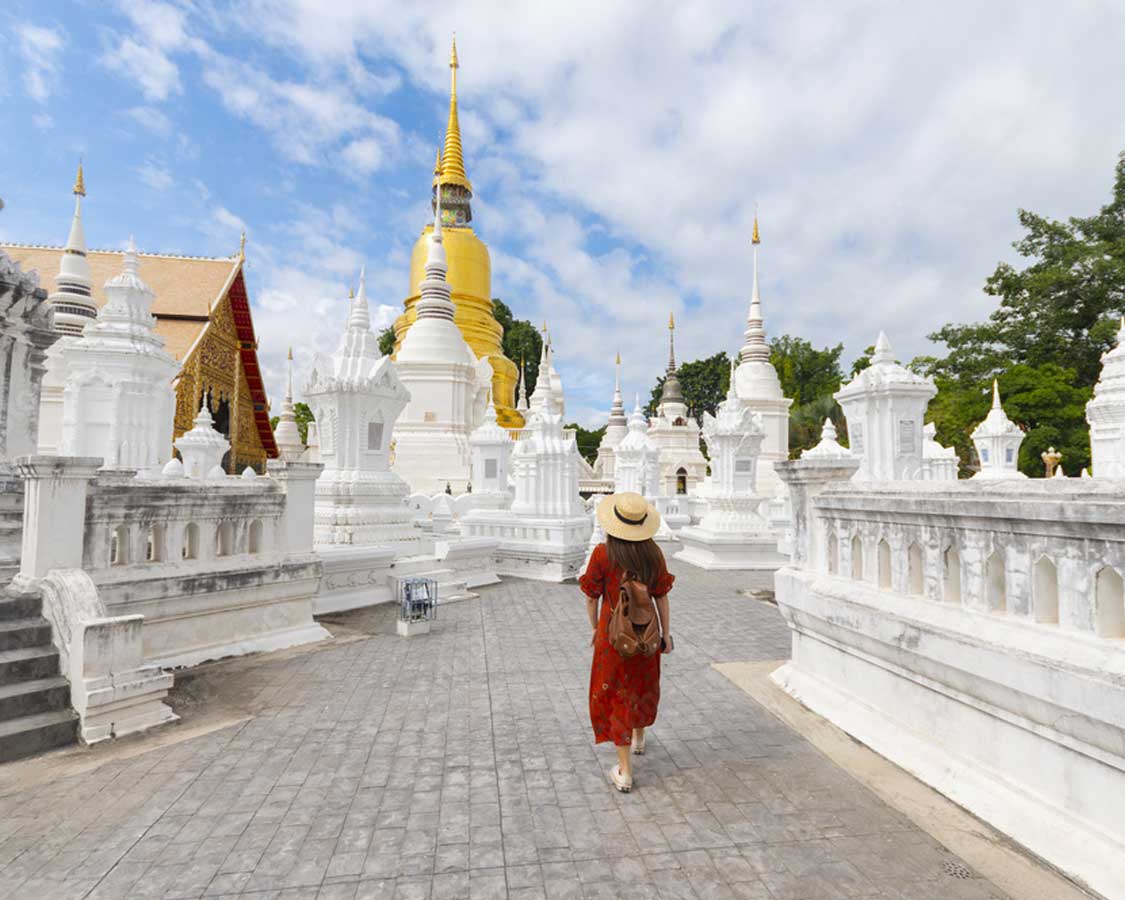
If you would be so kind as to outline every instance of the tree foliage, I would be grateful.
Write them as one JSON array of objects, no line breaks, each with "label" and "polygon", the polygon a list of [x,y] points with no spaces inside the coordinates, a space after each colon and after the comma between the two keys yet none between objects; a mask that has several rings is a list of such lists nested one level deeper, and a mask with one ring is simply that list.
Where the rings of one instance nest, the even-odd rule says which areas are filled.
[{"label": "tree foliage", "polygon": [[777,371],[784,395],[793,399],[795,408],[811,402],[821,401],[825,396],[830,397],[839,388],[844,375],[840,367],[840,358],[844,349],[842,344],[817,350],[810,342],[802,338],[783,335],[770,341],[770,361]]},{"label": "tree foliage", "polygon": [[523,360],[526,374],[526,391],[529,397],[533,392],[537,382],[538,366],[542,350],[542,338],[540,333],[530,321],[515,319],[509,307],[500,298],[492,298],[494,316],[504,330],[502,344],[504,355],[519,368]]},{"label": "tree foliage", "polygon": [[985,283],[985,292],[999,299],[999,306],[984,323],[947,325],[929,337],[948,346],[947,356],[915,359],[916,367],[934,377],[940,393],[929,409],[940,440],[957,448],[965,468],[973,467],[970,431],[987,411],[991,380],[998,377],[1005,408],[1011,418],[1029,431],[1020,454],[1020,469],[1028,474],[1044,474],[1039,454],[1051,443],[1062,452],[1065,472],[1074,475],[1089,461],[1088,433],[1082,407],[1100,373],[1100,355],[1113,345],[1119,318],[1125,306],[1125,157],[1122,153],[1116,166],[1112,200],[1092,216],[1056,221],[1022,209],[1018,216],[1026,235],[1013,245],[1021,257],[1031,261],[1022,270],[1002,261]]},{"label": "tree foliage", "polygon": [[380,353],[384,356],[388,356],[394,353],[395,341],[395,336],[393,326],[389,326],[381,332],[379,336],[379,347]]},{"label": "tree foliage", "polygon": [[575,423],[570,423],[566,428],[575,430],[577,448],[579,452],[591,465],[595,462],[597,451],[606,430],[606,426],[591,430],[583,428]]},{"label": "tree foliage", "polygon": [[[308,424],[315,420],[310,408],[305,402],[296,402],[294,405],[294,413],[301,441],[307,444],[307,436]],[[270,420],[271,429],[275,431],[280,420],[279,416],[273,416]]]}]

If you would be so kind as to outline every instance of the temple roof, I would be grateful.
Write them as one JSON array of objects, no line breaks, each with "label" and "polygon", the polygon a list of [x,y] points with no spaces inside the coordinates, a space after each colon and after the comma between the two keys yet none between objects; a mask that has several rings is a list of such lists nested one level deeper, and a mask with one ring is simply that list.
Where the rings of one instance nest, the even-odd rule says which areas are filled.
[{"label": "temple roof", "polygon": [[[212,310],[229,294],[244,370],[254,409],[257,429],[268,455],[276,457],[276,447],[269,423],[269,406],[256,353],[256,342],[248,299],[242,274],[242,256],[220,258],[138,253],[141,276],[156,294],[150,310],[156,319],[155,332],[165,339],[166,350],[182,363],[202,336],[209,322]],[[59,270],[64,248],[44,245],[0,244],[24,270],[37,269],[41,285],[51,293],[56,290],[55,277]],[[86,254],[93,282],[92,295],[98,308],[106,303],[104,283],[122,271],[124,251],[92,250]]]}]

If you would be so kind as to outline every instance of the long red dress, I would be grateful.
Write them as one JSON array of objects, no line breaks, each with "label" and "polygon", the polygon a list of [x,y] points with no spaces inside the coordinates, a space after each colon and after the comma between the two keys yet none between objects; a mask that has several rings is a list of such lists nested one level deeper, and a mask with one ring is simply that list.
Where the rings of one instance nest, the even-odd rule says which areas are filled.
[{"label": "long red dress", "polygon": [[[617,746],[631,745],[632,729],[648,727],[655,721],[660,694],[660,653],[647,657],[639,655],[629,658],[621,657],[608,641],[608,624],[612,609],[618,602],[622,570],[609,560],[605,545],[600,543],[594,550],[586,571],[579,580],[579,586],[588,597],[602,600],[594,645],[589,697],[590,714],[596,742],[612,741]],[[675,579],[665,568],[649,588],[653,597],[665,596],[671,589]]]}]

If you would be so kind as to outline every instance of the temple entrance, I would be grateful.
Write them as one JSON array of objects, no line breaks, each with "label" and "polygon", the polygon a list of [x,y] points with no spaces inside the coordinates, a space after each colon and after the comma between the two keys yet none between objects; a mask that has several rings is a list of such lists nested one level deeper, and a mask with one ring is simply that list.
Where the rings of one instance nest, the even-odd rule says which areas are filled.
[{"label": "temple entrance", "polygon": [[686,495],[688,489],[687,472],[685,468],[681,467],[677,470],[676,477],[676,491],[677,495]]}]

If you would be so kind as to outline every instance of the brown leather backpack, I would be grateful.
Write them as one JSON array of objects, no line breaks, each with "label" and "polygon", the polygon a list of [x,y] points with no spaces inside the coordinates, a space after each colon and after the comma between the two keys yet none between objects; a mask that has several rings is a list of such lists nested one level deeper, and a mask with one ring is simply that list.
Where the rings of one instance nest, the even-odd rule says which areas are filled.
[{"label": "brown leather backpack", "polygon": [[660,651],[662,644],[662,628],[658,610],[647,586],[636,580],[622,580],[618,602],[612,611],[608,625],[608,638],[611,645],[622,657],[629,658],[637,655],[651,656]]}]

